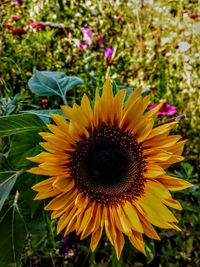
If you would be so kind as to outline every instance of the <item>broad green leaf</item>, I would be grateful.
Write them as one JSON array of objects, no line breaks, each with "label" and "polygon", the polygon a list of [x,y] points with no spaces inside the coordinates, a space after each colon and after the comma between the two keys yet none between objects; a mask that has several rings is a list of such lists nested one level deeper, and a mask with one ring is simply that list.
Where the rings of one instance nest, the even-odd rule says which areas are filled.
[{"label": "broad green leaf", "polygon": [[0,119],[0,137],[7,136],[24,132],[38,130],[36,131],[40,131],[46,128],[46,126],[42,120],[37,116],[32,114],[19,114],[17,115],[13,115],[2,117]]},{"label": "broad green leaf", "polygon": [[39,71],[35,69],[33,71],[33,75],[30,79],[28,83],[29,87],[34,94],[41,96],[48,96],[57,95],[63,98],[65,98],[67,90],[68,91],[78,85],[83,84],[83,82],[80,78],[73,76],[66,76],[65,73],[61,72],[45,71]]},{"label": "broad green leaf", "polygon": [[22,111],[22,113],[28,113],[33,114],[39,117],[45,124],[48,124],[52,121],[50,121],[52,114],[58,114],[64,116],[63,112],[59,109],[52,109],[48,110],[32,110]]},{"label": "broad green leaf", "polygon": [[26,159],[27,157],[31,157],[36,155],[40,153],[42,149],[40,145],[39,146],[39,142],[43,139],[39,136],[37,131],[29,131],[27,132],[21,133],[11,136],[10,141],[10,147],[8,155],[8,158],[12,165],[19,167],[30,166],[32,165],[32,162]]},{"label": "broad green leaf", "polygon": [[[6,174],[4,172],[3,174],[5,179],[6,177],[5,181],[0,184],[0,211],[1,209],[2,208],[5,201],[9,195],[16,181],[17,177],[17,176],[16,172],[12,173],[14,172],[10,172]],[[1,176],[1,171],[0,174]]]},{"label": "broad green leaf", "polygon": [[13,207],[8,210],[1,219],[0,222],[0,266],[2,267],[6,267],[11,266],[16,267],[20,266],[20,260],[22,253],[24,245],[24,241],[26,237],[27,233],[26,232],[26,226],[24,222],[23,218],[19,210],[17,205],[13,205]]},{"label": "broad green leaf", "polygon": [[32,189],[32,186],[39,182],[43,180],[43,178],[38,176],[27,173],[22,173],[18,178],[15,185],[15,188],[19,191],[20,197],[22,197],[25,202],[27,206],[28,210],[30,210],[30,216],[32,219],[38,207],[40,206],[41,202],[39,201],[35,201],[34,198],[36,196],[36,192]]},{"label": "broad green leaf", "polygon": [[1,154],[0,157],[0,210],[1,210],[13,187],[17,179],[17,178],[21,173],[21,171],[12,170],[10,164],[6,158]]},{"label": "broad green leaf", "polygon": [[12,170],[13,169],[10,163],[7,159],[4,154],[0,154],[0,170],[1,172],[7,170],[5,171]]}]

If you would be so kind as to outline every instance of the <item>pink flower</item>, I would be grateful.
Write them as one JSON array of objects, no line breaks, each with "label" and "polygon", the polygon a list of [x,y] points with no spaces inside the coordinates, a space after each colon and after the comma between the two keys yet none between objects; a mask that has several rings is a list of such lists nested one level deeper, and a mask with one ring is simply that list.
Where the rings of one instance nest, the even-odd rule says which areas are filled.
[{"label": "pink flower", "polygon": [[16,15],[12,15],[11,18],[12,20],[16,21],[20,20],[20,17]]},{"label": "pink flower", "polygon": [[117,17],[115,14],[114,18],[117,20],[121,20],[123,17],[119,15]]},{"label": "pink flower", "polygon": [[39,22],[36,22],[36,21],[32,23],[31,26],[32,28],[37,30],[41,29],[45,29],[45,25]]},{"label": "pink flower", "polygon": [[81,40],[75,39],[74,38],[74,42],[79,49],[82,50],[86,49],[86,45],[84,45],[79,41]]},{"label": "pink flower", "polygon": [[22,1],[20,0],[12,0],[12,2],[16,7],[20,7],[22,5]]},{"label": "pink flower", "polygon": [[5,28],[10,29],[14,28],[13,27],[12,23],[6,23],[5,26]]},{"label": "pink flower", "polygon": [[30,18],[29,19],[28,17],[27,22],[30,24],[34,23],[34,20]]},{"label": "pink flower", "polygon": [[102,46],[103,42],[103,37],[101,33],[99,31],[98,33],[98,42],[99,46]]},{"label": "pink flower", "polygon": [[190,18],[195,20],[196,19],[200,16],[200,15],[196,13],[192,13],[190,16]]},{"label": "pink flower", "polygon": [[12,32],[15,37],[17,35],[20,36],[26,33],[26,29],[22,28],[17,28],[13,29],[13,32]]},{"label": "pink flower", "polygon": [[105,48],[104,53],[104,57],[107,59],[112,57],[113,53],[113,49],[111,48]]},{"label": "pink flower", "polygon": [[[163,103],[162,107],[159,109],[158,114],[159,115],[163,115],[161,116],[168,115],[172,115],[176,113],[176,107],[172,105],[165,103]],[[159,103],[154,103],[156,104],[152,104],[149,108],[151,110],[155,108],[158,104]]]},{"label": "pink flower", "polygon": [[86,45],[88,45],[88,46],[92,44],[92,37],[93,31],[89,28],[81,28],[83,35],[83,39]]},{"label": "pink flower", "polygon": [[47,26],[43,24],[43,23],[32,20],[34,19],[28,18],[27,21],[30,25],[30,29],[34,29],[38,30],[41,29],[45,29],[46,27]]}]

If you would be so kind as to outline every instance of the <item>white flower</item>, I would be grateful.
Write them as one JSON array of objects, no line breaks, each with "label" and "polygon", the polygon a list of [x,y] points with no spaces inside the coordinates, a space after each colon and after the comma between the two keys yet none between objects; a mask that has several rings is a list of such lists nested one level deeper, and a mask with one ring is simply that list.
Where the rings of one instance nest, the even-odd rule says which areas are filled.
[{"label": "white flower", "polygon": [[191,46],[188,42],[179,42],[178,46],[180,47],[178,47],[180,52],[184,52],[188,50]]},{"label": "white flower", "polygon": [[161,37],[161,44],[164,45],[167,43],[170,43],[171,42],[171,38],[167,37],[163,37],[162,39]]}]

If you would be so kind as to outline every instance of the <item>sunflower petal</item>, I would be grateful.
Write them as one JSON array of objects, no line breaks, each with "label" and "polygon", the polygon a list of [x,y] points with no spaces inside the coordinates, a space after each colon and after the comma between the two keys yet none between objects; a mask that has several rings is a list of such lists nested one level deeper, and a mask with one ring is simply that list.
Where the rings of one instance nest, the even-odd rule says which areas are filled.
[{"label": "sunflower petal", "polygon": [[172,191],[176,191],[185,189],[193,186],[192,184],[187,181],[174,177],[166,175],[157,178],[160,182],[161,183],[167,188]]},{"label": "sunflower petal", "polygon": [[132,235],[128,236],[128,237],[130,241],[134,247],[145,255],[146,255],[145,249],[144,246],[144,241],[142,236],[143,235],[137,232],[133,231],[132,230]]},{"label": "sunflower petal", "polygon": [[70,179],[64,176],[58,176],[55,181],[54,180],[53,186],[60,190],[62,192],[67,192],[69,191],[74,187],[75,183],[73,179]]},{"label": "sunflower petal", "polygon": [[143,233],[144,233],[144,231],[142,227],[142,225],[138,216],[137,212],[135,208],[130,202],[126,201],[125,206],[124,204],[123,209],[126,215],[131,223],[132,229],[138,232]]}]

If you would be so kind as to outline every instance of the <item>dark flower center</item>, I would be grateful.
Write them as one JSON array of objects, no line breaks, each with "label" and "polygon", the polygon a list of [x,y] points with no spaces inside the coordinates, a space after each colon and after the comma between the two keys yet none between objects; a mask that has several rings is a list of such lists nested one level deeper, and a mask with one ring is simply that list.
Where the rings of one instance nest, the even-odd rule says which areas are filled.
[{"label": "dark flower center", "polygon": [[77,187],[81,192],[85,192],[89,197],[101,203],[108,204],[112,204],[127,199],[132,199],[135,197],[140,195],[144,185],[143,170],[145,163],[142,156],[141,148],[132,135],[128,132],[123,132],[119,127],[109,127],[104,125],[100,128],[95,130],[93,134],[88,139],[84,139],[76,144],[76,149],[72,156],[72,165],[71,170]]}]

